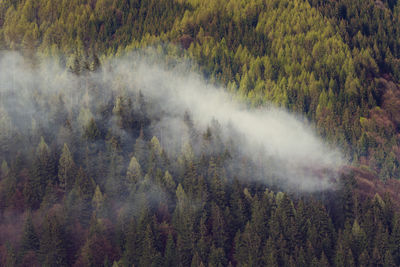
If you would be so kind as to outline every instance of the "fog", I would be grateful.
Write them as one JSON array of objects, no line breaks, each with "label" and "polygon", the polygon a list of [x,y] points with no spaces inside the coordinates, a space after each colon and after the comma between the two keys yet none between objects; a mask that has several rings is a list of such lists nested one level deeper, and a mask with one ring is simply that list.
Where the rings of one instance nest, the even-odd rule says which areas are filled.
[{"label": "fog", "polygon": [[[191,134],[183,119],[188,115],[193,123],[194,133],[201,135],[210,127],[219,131],[218,136],[223,144],[232,144],[231,159],[226,166],[240,173],[239,158],[249,158],[256,174],[245,179],[266,184],[278,184],[284,188],[304,192],[310,192],[328,189],[334,189],[341,170],[346,163],[339,149],[333,147],[317,136],[314,128],[299,114],[295,114],[268,104],[259,108],[250,108],[224,89],[208,82],[200,75],[192,71],[192,64],[186,62],[167,64],[139,53],[123,56],[102,62],[102,69],[78,77],[52,59],[44,59],[34,64],[15,52],[0,53],[0,100],[9,116],[17,118],[18,124],[12,127],[31,129],[33,117],[39,125],[51,130],[53,126],[44,106],[51,110],[57,108],[57,104],[37,103],[40,99],[55,99],[61,95],[69,112],[77,115],[84,125],[90,117],[90,107],[84,113],[81,108],[93,104],[107,103],[115,95],[136,95],[140,91],[146,101],[151,123],[151,134],[157,136],[167,154],[174,155],[180,152],[190,140]],[[194,141],[192,149],[195,155],[200,155],[203,144]],[[134,138],[127,134],[126,141],[134,143]],[[116,125],[112,117],[108,125]],[[220,148],[212,147],[213,153]],[[6,127],[3,119],[3,132]]]}]

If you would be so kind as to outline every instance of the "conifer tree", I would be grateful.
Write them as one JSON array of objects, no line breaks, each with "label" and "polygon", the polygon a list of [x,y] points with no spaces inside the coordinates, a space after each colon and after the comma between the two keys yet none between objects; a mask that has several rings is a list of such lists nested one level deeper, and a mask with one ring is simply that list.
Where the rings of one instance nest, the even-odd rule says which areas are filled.
[{"label": "conifer tree", "polygon": [[17,260],[14,248],[8,243],[7,246],[6,257],[5,262],[5,266],[7,267],[11,267],[16,266],[17,262]]},{"label": "conifer tree", "polygon": [[68,191],[72,188],[75,182],[74,180],[76,173],[76,169],[75,164],[73,160],[72,155],[67,144],[64,144],[62,152],[60,157],[58,171],[58,178],[60,186],[63,190]]},{"label": "conifer tree", "polygon": [[32,220],[31,214],[28,214],[28,215],[25,222],[24,227],[23,233],[21,246],[21,250],[20,252],[22,255],[31,250],[36,252],[39,248],[39,239],[34,228]]},{"label": "conifer tree", "polygon": [[0,182],[3,178],[4,180],[8,175],[10,170],[9,169],[7,162],[4,160],[3,159],[0,169]]},{"label": "conifer tree", "polygon": [[141,168],[138,162],[135,157],[132,157],[131,159],[128,167],[126,176],[127,180],[128,183],[133,185],[137,183],[141,180],[142,174]]},{"label": "conifer tree", "polygon": [[43,234],[40,239],[40,249],[41,261],[43,265],[48,266],[68,266],[66,240],[67,240],[65,231],[64,227],[57,216],[53,216],[47,215],[44,223],[43,230]]},{"label": "conifer tree", "polygon": [[146,143],[144,139],[144,137],[143,128],[142,130],[141,128],[139,137],[137,138],[135,143],[134,146],[134,155],[140,165],[143,169],[143,170],[147,170],[147,166],[148,154],[147,156],[148,151]]},{"label": "conifer tree", "polygon": [[100,137],[100,132],[94,119],[95,118],[90,118],[87,124],[84,129],[84,136],[86,140],[93,142],[99,139]]},{"label": "conifer tree", "polygon": [[96,211],[100,211],[104,203],[104,197],[101,191],[99,186],[97,185],[92,199],[93,207],[94,207]]},{"label": "conifer tree", "polygon": [[277,252],[273,241],[271,238],[268,238],[268,239],[263,249],[263,254],[262,261],[264,265],[270,267],[274,266],[278,266]]},{"label": "conifer tree", "polygon": [[164,266],[172,267],[178,265],[177,258],[175,242],[174,241],[171,233],[169,233],[168,236],[166,243],[165,251],[164,256]]},{"label": "conifer tree", "polygon": [[55,182],[56,172],[55,163],[50,153],[50,150],[45,142],[43,137],[41,137],[41,140],[37,148],[32,170],[31,177],[28,187],[25,187],[24,193],[29,206],[37,208],[45,194],[46,187],[49,182],[53,183]]},{"label": "conifer tree", "polygon": [[129,224],[127,228],[127,231],[125,235],[126,242],[125,243],[125,248],[123,257],[123,261],[125,265],[139,265],[140,247],[138,236],[139,233],[136,228],[137,228],[134,220],[132,219]]},{"label": "conifer tree", "polygon": [[213,245],[211,247],[208,262],[210,267],[211,266],[219,267],[226,266],[227,264],[227,260],[225,254],[224,249],[220,247],[218,248]]},{"label": "conifer tree", "polygon": [[147,225],[144,235],[144,237],[142,245],[142,253],[140,257],[139,265],[142,266],[152,266],[152,264],[156,255],[156,253],[154,245],[154,237],[150,225]]}]

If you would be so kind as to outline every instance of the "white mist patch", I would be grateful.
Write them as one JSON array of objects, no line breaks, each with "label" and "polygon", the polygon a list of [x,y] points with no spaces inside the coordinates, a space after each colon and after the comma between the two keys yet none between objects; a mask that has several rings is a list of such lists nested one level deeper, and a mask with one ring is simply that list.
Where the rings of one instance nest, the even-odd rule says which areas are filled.
[{"label": "white mist patch", "polygon": [[[276,183],[293,190],[306,191],[317,191],[333,188],[341,168],[346,162],[338,149],[332,149],[320,138],[315,134],[311,127],[294,115],[283,110],[271,107],[255,109],[249,109],[237,101],[225,90],[209,84],[198,74],[188,71],[190,66],[183,64],[173,67],[168,67],[162,64],[150,63],[148,59],[135,55],[126,56],[122,59],[115,59],[105,62],[101,72],[87,74],[83,77],[73,75],[50,60],[43,62],[34,69],[27,67],[23,58],[15,54],[8,54],[0,56],[0,94],[18,93],[14,101],[22,101],[16,107],[24,108],[23,112],[37,112],[32,101],[35,93],[48,94],[62,94],[69,109],[77,109],[76,103],[90,97],[87,90],[82,90],[82,84],[93,83],[110,89],[103,92],[105,101],[112,95],[111,88],[130,93],[141,91],[145,99],[151,104],[148,108],[153,123],[152,127],[167,151],[183,145],[188,139],[188,134],[183,122],[184,112],[189,112],[195,128],[203,133],[214,120],[220,124],[222,142],[226,143],[231,142],[236,146],[237,153],[251,159],[259,174],[246,179],[267,184]],[[232,161],[231,168],[240,163]],[[37,93],[38,88],[47,88]],[[14,91],[4,88],[13,88]]]},{"label": "white mist patch", "polygon": [[[182,66],[171,69],[158,65],[150,65],[144,60],[122,60],[114,63],[114,71],[122,76],[130,84],[134,84],[141,88],[144,95],[158,103],[157,109],[162,108],[165,115],[162,120],[164,131],[175,132],[175,127],[164,127],[172,117],[181,117],[186,110],[190,111],[194,124],[204,131],[213,119],[217,120],[222,128],[222,137],[227,141],[233,137],[230,133],[233,130],[240,135],[240,152],[244,154],[258,164],[267,177],[265,182],[269,183],[270,177],[284,181],[289,187],[304,191],[311,191],[327,189],[332,187],[337,176],[345,161],[339,150],[330,148],[326,143],[313,132],[312,128],[297,117],[281,109],[271,107],[252,110],[247,108],[242,104],[234,100],[231,95],[222,88],[217,88],[209,84],[197,74],[182,70]],[[263,181],[263,177],[254,177],[259,181]],[[265,162],[260,162],[261,157],[265,157]]]}]

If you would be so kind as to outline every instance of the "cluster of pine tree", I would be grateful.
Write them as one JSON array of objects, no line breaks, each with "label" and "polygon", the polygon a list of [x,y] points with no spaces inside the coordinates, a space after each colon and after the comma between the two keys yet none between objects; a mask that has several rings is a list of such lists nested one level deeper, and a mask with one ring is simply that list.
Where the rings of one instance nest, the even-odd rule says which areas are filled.
[{"label": "cluster of pine tree", "polygon": [[[350,173],[338,191],[306,195],[279,191],[280,187],[252,182],[257,174],[248,159],[235,157],[235,145],[220,141],[217,122],[204,132],[197,132],[188,113],[183,119],[190,137],[178,154],[167,154],[161,136],[152,136],[150,106],[140,93],[127,95],[119,90],[86,80],[77,87],[83,92],[75,109],[70,109],[61,94],[41,94],[41,88],[31,94],[30,102],[36,112],[28,122],[23,106],[15,106],[19,95],[0,90],[0,266],[316,266],[400,266],[400,215],[387,195],[366,199],[354,193],[355,181]],[[82,77],[101,68],[100,61],[150,46],[170,58],[185,58],[196,61],[199,69],[210,81],[221,84],[251,106],[261,106],[267,101],[304,115],[315,123],[321,136],[342,147],[349,158],[383,180],[400,177],[400,90],[400,45],[400,4],[395,0],[334,1],[306,0],[257,0],[253,1],[227,0],[2,0],[0,4],[0,49],[22,51],[35,67],[37,58],[51,57],[76,76]],[[102,90],[112,91],[106,102],[101,98]]]},{"label": "cluster of pine tree", "polygon": [[[153,1],[102,0],[92,1],[59,1],[5,0],[0,7],[0,47],[22,50],[29,55],[39,53],[56,57],[61,56],[60,61],[67,64],[94,53],[110,56],[129,50],[166,43],[177,44],[187,50],[185,56],[196,60],[207,77],[223,84],[253,105],[258,106],[268,101],[304,114],[316,123],[322,136],[343,147],[349,157],[359,164],[366,166],[383,180],[399,177],[399,142],[397,135],[400,123],[396,106],[400,98],[398,91],[400,49],[398,43],[400,31],[398,21],[400,8],[396,1],[350,1],[344,0],[331,2],[298,0],[238,1],[175,1],[171,0]],[[177,47],[171,44],[165,53],[174,56],[181,53]]]},{"label": "cluster of pine tree", "polygon": [[[247,158],[234,159],[236,166],[227,163],[234,155],[235,145],[220,141],[218,122],[212,123],[205,132],[198,132],[188,112],[182,118],[190,138],[177,155],[166,152],[159,138],[151,134],[151,105],[141,93],[129,93],[92,82],[88,77],[79,90],[83,94],[76,106],[79,110],[71,109],[65,102],[63,95],[40,90],[33,95],[35,111],[32,115],[31,127],[27,128],[22,116],[9,104],[15,95],[9,92],[2,95],[0,110],[0,156],[2,160],[0,176],[0,264],[6,266],[249,266],[393,266],[400,264],[400,216],[389,198],[377,195],[372,199],[362,201],[353,191],[351,174],[346,177],[340,190],[313,194],[281,193],[276,186],[269,187],[253,181],[254,171]],[[104,90],[112,90],[109,100],[102,98]],[[44,113],[49,119],[48,125],[41,117]],[[95,65],[96,61],[94,57],[88,65]],[[85,89],[90,91],[90,97],[86,97]]]}]

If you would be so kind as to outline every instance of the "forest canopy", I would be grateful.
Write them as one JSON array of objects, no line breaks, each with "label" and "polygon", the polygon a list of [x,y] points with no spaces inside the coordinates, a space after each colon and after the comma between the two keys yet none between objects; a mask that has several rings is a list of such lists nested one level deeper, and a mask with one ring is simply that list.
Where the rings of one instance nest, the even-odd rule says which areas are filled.
[{"label": "forest canopy", "polygon": [[[0,266],[344,266],[400,266],[400,216],[395,196],[400,188],[396,180],[400,179],[399,114],[400,4],[395,0],[374,1],[264,0],[247,1],[149,0],[3,0],[0,4],[0,198]],[[156,64],[157,68],[140,66],[144,53],[149,66]],[[388,188],[389,194],[375,194],[379,187]],[[359,173],[363,174],[364,188],[360,184]],[[217,113],[217,106],[230,112]],[[112,64],[121,60],[128,64]]]}]

